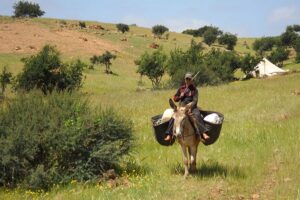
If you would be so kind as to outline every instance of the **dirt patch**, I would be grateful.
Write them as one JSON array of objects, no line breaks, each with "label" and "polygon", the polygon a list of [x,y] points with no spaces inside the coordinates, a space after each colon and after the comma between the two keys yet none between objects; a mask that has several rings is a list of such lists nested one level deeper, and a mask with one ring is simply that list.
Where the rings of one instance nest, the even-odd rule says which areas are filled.
[{"label": "dirt patch", "polygon": [[119,46],[90,35],[73,30],[63,29],[62,28],[54,30],[51,30],[38,25],[26,23],[15,22],[15,23],[4,24],[0,24],[0,53],[35,53],[41,49],[45,44],[55,45],[60,52],[64,54],[71,55],[81,55],[96,54],[100,54],[106,51],[110,51],[119,52],[120,48]]}]

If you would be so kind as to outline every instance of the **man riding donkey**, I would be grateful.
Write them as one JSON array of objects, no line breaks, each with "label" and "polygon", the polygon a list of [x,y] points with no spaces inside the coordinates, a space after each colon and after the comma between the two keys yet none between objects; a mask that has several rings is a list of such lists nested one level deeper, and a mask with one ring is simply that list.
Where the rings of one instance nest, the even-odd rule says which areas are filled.
[{"label": "man riding donkey", "polygon": [[[205,140],[209,139],[209,137],[207,133],[206,133],[208,130],[205,126],[199,110],[197,107],[198,99],[198,91],[194,84],[193,83],[193,78],[192,74],[188,72],[188,73],[185,74],[185,84],[179,87],[179,88],[173,98],[174,101],[179,103],[180,106],[184,106],[190,103],[192,104],[190,109],[188,112],[189,119],[190,119],[195,129],[196,134],[203,140]],[[171,141],[172,139],[172,134],[174,122],[173,118],[170,119],[168,128],[166,132],[166,136],[164,140],[167,141]]]}]

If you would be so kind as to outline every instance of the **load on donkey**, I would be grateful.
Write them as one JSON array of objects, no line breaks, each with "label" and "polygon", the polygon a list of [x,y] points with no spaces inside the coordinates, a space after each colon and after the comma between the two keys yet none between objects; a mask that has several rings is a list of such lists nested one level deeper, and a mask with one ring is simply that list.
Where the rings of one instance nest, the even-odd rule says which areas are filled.
[{"label": "load on donkey", "polygon": [[213,144],[219,137],[224,117],[221,113],[217,112],[200,110],[197,106],[198,98],[198,90],[193,84],[193,80],[196,76],[193,77],[191,73],[187,73],[185,76],[185,84],[179,88],[173,98],[176,102],[180,102],[178,107],[171,98],[169,102],[172,109],[167,109],[163,115],[157,115],[151,118],[155,137],[159,144],[167,146],[172,145],[176,139],[181,146],[183,154],[183,158],[185,166],[185,176],[189,175],[189,169],[193,172],[196,168],[196,163],[197,147],[201,140],[206,145]]}]

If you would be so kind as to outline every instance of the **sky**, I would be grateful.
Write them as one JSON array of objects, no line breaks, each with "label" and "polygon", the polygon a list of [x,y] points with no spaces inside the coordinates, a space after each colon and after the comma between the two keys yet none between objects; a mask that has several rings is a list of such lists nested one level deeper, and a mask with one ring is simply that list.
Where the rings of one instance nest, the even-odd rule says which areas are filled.
[{"label": "sky", "polygon": [[[96,21],[108,23],[116,23],[135,24],[139,26],[151,28],[153,26],[158,24],[168,27],[170,31],[181,32],[186,29],[196,29],[206,25],[210,25],[218,27],[225,32],[229,32],[235,34],[239,37],[253,37],[274,36],[279,35],[285,31],[286,26],[296,24],[300,24],[300,0],[28,0],[40,4],[41,10],[45,11],[44,17],[48,18],[71,19]],[[16,0],[0,0],[0,15],[13,16],[13,6]]]}]

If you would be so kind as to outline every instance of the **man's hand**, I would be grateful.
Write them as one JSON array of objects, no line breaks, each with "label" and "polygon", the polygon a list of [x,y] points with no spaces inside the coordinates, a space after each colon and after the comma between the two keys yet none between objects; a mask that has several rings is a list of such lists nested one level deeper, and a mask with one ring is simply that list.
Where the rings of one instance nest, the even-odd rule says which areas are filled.
[{"label": "man's hand", "polygon": [[185,96],[185,93],[183,92],[181,92],[180,97],[181,98]]}]

